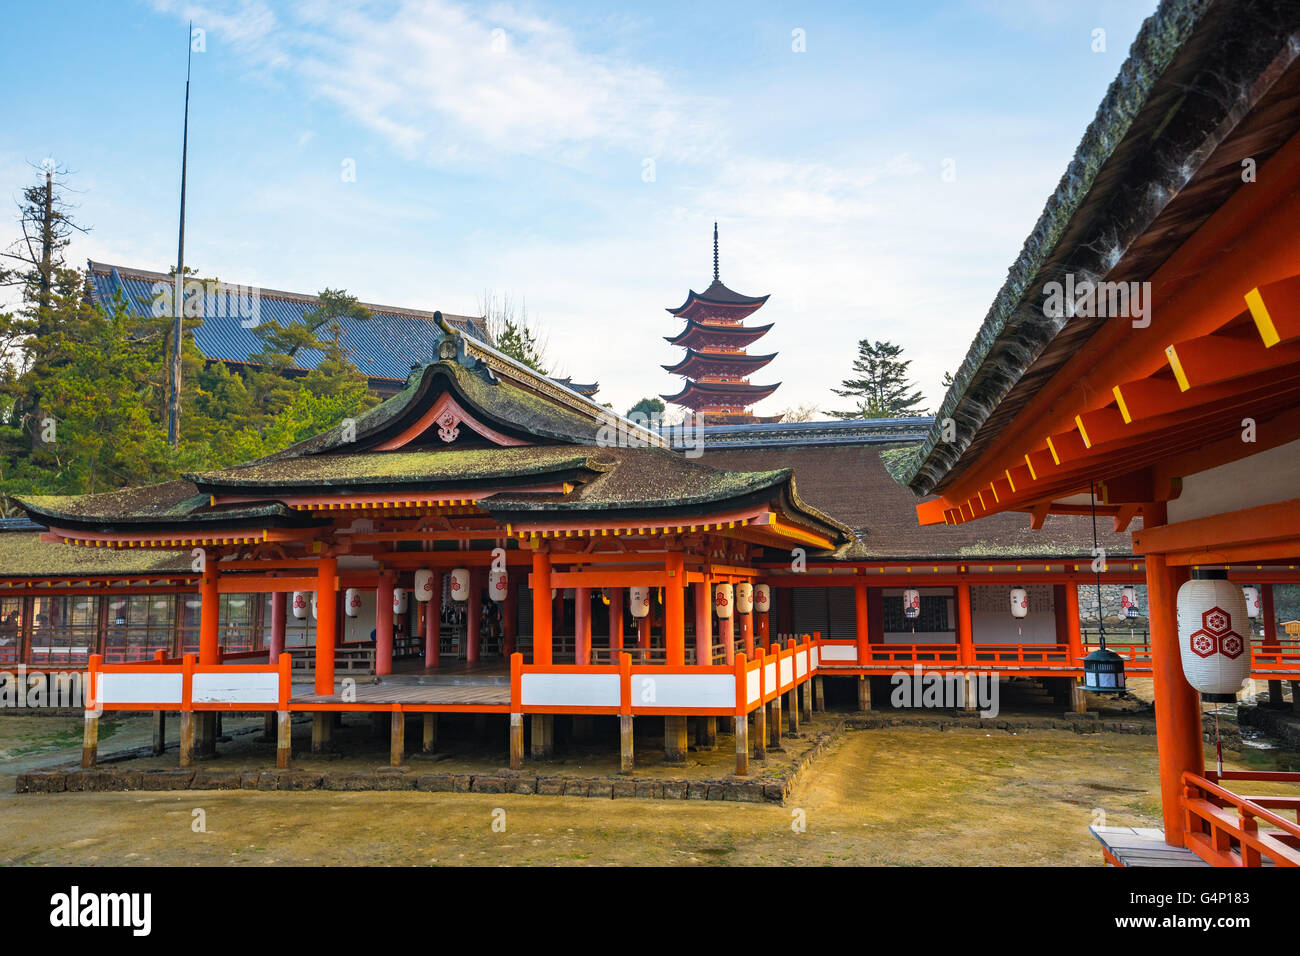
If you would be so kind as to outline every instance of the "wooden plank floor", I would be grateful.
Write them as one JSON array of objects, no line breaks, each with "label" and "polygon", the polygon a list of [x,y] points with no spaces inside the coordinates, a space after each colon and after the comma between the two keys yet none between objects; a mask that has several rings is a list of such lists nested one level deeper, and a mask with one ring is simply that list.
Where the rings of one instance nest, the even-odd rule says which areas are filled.
[{"label": "wooden plank floor", "polygon": [[1090,831],[1106,850],[1126,867],[1209,867],[1207,863],[1189,849],[1170,846],[1165,843],[1163,830],[1156,828],[1093,826]]},{"label": "wooden plank floor", "polygon": [[[485,669],[475,672],[389,675],[372,681],[357,681],[348,704],[389,704],[508,705],[510,701],[510,686],[508,670],[503,674],[494,669]],[[341,693],[326,695],[316,694],[310,683],[294,683],[289,701],[294,704],[329,703],[343,703]]]}]

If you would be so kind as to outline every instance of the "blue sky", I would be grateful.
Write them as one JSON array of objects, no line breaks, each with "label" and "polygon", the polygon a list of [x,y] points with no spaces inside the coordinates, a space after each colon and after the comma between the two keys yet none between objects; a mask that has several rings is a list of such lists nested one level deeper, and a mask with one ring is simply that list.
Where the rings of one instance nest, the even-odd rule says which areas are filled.
[{"label": "blue sky", "polygon": [[[600,397],[622,411],[643,395],[677,391],[679,380],[660,369],[679,357],[662,339],[680,327],[665,311],[711,281],[711,222],[720,221],[722,279],[737,292],[772,295],[759,317],[777,325],[758,346],[781,355],[753,381],[784,383],[760,413],[803,404],[842,407],[830,389],[848,374],[858,338],[889,339],[903,345],[930,407],[939,404],[941,374],[956,367],[1154,1],[1082,2],[1003,0],[821,4],[715,3],[526,3],[178,2],[47,2],[9,7],[0,52],[8,94],[0,137],[0,189],[12,198],[34,177],[29,165],[50,156],[72,170],[79,217],[94,229],[69,255],[162,270],[174,261],[187,19],[203,30],[206,48],[194,61],[186,263],[228,281],[298,291],[343,287],[366,301],[473,313],[488,291],[508,293],[545,326],[557,372],[603,385]],[[53,74],[32,35],[53,30],[61,45]],[[13,239],[12,216],[4,216],[0,241]]]}]

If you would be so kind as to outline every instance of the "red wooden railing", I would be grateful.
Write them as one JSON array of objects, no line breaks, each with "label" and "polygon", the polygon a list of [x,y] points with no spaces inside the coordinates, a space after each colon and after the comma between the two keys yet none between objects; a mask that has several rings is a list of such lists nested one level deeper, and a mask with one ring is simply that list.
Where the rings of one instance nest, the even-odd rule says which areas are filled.
[{"label": "red wooden railing", "polygon": [[1221,781],[1273,781],[1300,784],[1300,773],[1256,771],[1235,771],[1200,775],[1190,772],[1183,773],[1183,793],[1181,799],[1184,817],[1186,847],[1214,866],[1257,867],[1267,861],[1277,866],[1300,867],[1300,822],[1288,820],[1272,811],[1284,810],[1300,816],[1300,796],[1240,796],[1220,785]]}]

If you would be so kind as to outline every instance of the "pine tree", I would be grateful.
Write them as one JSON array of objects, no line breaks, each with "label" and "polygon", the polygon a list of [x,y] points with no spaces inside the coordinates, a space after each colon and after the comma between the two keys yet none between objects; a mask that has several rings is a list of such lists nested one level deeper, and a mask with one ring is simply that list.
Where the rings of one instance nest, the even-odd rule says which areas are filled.
[{"label": "pine tree", "polygon": [[872,342],[865,338],[858,344],[858,354],[852,366],[857,377],[844,380],[840,389],[833,389],[835,394],[856,400],[857,408],[849,411],[830,411],[831,416],[841,419],[905,417],[921,414],[917,406],[922,398],[921,391],[915,390],[907,375],[911,360],[901,360],[902,347],[887,341]]}]

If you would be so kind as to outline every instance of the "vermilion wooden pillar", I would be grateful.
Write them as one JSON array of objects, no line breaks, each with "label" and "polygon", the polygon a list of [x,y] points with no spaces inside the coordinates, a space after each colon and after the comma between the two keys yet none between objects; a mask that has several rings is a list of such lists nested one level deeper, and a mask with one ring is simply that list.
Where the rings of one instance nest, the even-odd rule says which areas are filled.
[{"label": "vermilion wooden pillar", "polygon": [[1085,655],[1082,636],[1077,582],[1071,581],[1064,585],[1066,637],[1072,666],[1082,667],[1082,659]]},{"label": "vermilion wooden pillar", "polygon": [[869,659],[869,646],[870,634],[868,608],[868,590],[864,580],[856,580],[854,584],[856,650],[857,661],[861,665],[866,663]]},{"label": "vermilion wooden pillar", "polygon": [[542,551],[535,551],[533,555],[533,567],[531,585],[533,601],[533,640],[532,663],[536,665],[552,665],[552,628],[551,563],[549,553]]},{"label": "vermilion wooden pillar", "polygon": [[590,664],[591,656],[591,588],[576,588],[575,593],[575,664],[584,665]]},{"label": "vermilion wooden pillar", "polygon": [[219,615],[220,599],[219,588],[218,555],[211,550],[204,554],[204,570],[200,580],[200,607],[199,663],[206,665],[217,664],[219,659]]},{"label": "vermilion wooden pillar", "polygon": [[712,623],[712,606],[710,585],[706,582],[697,582],[692,585],[692,598],[694,606],[694,619],[696,664],[701,665],[711,665]]},{"label": "vermilion wooden pillar", "polygon": [[959,647],[959,661],[964,666],[971,666],[975,661],[971,607],[971,586],[966,583],[961,583],[956,588],[956,611],[957,619],[956,623],[957,639]]},{"label": "vermilion wooden pillar", "polygon": [[334,692],[334,674],[337,621],[337,557],[323,555],[318,561],[316,637],[315,658],[315,693],[331,696]]},{"label": "vermilion wooden pillar", "polygon": [[753,628],[753,616],[752,611],[743,613],[736,611],[733,615],[739,622],[741,639],[746,655],[751,655],[754,649]]},{"label": "vermilion wooden pillar", "polygon": [[274,592],[271,597],[271,634],[269,652],[269,662],[275,664],[285,649],[286,615],[287,596],[285,592]]},{"label": "vermilion wooden pillar", "polygon": [[517,632],[518,615],[517,582],[507,570],[507,590],[502,609],[503,621],[503,655],[507,660],[515,652]]},{"label": "vermilion wooden pillar", "polygon": [[652,636],[651,627],[651,618],[647,613],[647,616],[637,619],[637,647],[641,650],[648,650],[651,645]]},{"label": "vermilion wooden pillar", "polygon": [[482,568],[470,568],[470,581],[466,612],[466,642],[467,648],[466,659],[468,663],[478,662],[480,658],[483,587],[483,577]]},{"label": "vermilion wooden pillar", "polygon": [[440,648],[442,609],[442,571],[434,570],[430,597],[425,606],[425,653],[424,660],[426,669],[436,668],[440,667]]},{"label": "vermilion wooden pillar", "polygon": [[724,647],[727,665],[733,665],[735,658],[735,632],[734,617],[719,618],[719,635]]},{"label": "vermilion wooden pillar", "polygon": [[[1163,816],[1166,844],[1184,847],[1184,815],[1181,804],[1183,773],[1189,771],[1199,774],[1204,772],[1200,696],[1183,675],[1178,637],[1176,599],[1178,588],[1191,576],[1187,568],[1169,567],[1163,554],[1148,554],[1146,558],[1154,705],[1156,723]],[[1163,503],[1143,508],[1144,526],[1148,528],[1167,523],[1167,511]]]},{"label": "vermilion wooden pillar", "polygon": [[[1278,648],[1276,615],[1273,588],[1273,584],[1261,584],[1260,588],[1261,592],[1261,614],[1263,621],[1263,644],[1275,650]],[[1270,703],[1283,704],[1282,681],[1271,679],[1268,683]]]},{"label": "vermilion wooden pillar", "polygon": [[624,602],[625,590],[621,587],[610,588],[609,621],[609,644],[611,651],[611,663],[617,663],[618,659],[617,655],[623,648]]},{"label": "vermilion wooden pillar", "polygon": [[389,574],[385,573],[380,575],[376,590],[376,675],[390,674],[392,667],[394,628],[394,615],[393,600],[394,582]]},{"label": "vermilion wooden pillar", "polygon": [[672,666],[683,666],[685,662],[685,585],[684,556],[679,552],[668,553],[665,565],[668,578],[664,592],[665,638],[667,665]]}]

